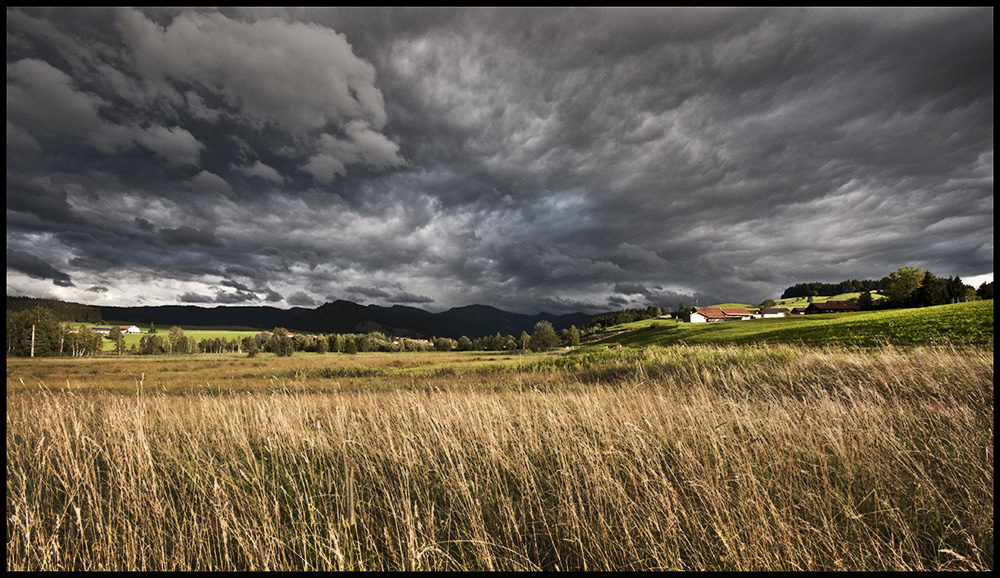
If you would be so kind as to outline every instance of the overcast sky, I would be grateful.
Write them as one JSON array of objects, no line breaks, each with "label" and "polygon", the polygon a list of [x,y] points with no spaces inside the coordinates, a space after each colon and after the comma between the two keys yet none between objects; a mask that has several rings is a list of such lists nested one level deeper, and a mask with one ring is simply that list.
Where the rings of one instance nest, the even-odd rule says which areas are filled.
[{"label": "overcast sky", "polygon": [[881,278],[907,264],[944,276],[958,275],[974,286],[993,274],[993,9],[373,9],[68,9],[7,8],[7,293],[101,305],[257,305],[313,307],[338,299],[439,311],[476,302],[522,313],[598,312],[640,306],[762,301],[797,283]]}]

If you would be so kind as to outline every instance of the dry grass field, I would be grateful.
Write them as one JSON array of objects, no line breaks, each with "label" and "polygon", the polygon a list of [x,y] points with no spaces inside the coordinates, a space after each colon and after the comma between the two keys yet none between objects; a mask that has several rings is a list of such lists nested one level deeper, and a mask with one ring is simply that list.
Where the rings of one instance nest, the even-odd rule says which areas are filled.
[{"label": "dry grass field", "polygon": [[259,359],[206,357],[110,360],[11,360],[7,370],[7,570],[993,570],[993,348],[928,347],[859,349],[780,346],[690,346],[519,359],[411,354],[366,358],[341,355]]}]

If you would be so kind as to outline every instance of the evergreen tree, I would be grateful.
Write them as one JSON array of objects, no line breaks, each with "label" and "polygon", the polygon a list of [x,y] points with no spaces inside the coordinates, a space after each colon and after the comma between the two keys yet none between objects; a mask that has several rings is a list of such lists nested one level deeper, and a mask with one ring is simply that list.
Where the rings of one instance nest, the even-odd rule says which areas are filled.
[{"label": "evergreen tree", "polygon": [[866,311],[874,309],[874,300],[872,296],[870,291],[863,291],[857,299],[857,303],[861,310]]},{"label": "evergreen tree", "polygon": [[976,295],[981,299],[993,299],[993,282],[992,281],[988,282],[983,282],[980,286],[976,291]]},{"label": "evergreen tree", "polygon": [[920,307],[945,304],[950,302],[948,290],[948,284],[946,280],[938,278],[929,271],[925,271],[923,279],[920,285],[905,302],[909,307]]}]

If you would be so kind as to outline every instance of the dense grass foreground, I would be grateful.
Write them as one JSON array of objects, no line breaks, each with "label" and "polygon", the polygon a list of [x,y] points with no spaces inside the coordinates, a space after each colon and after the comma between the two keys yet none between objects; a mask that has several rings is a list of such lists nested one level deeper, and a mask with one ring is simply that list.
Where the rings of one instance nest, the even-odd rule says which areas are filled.
[{"label": "dense grass foreground", "polygon": [[404,385],[379,393],[245,393],[214,395],[18,393],[7,396],[7,570],[384,569],[476,569],[993,570],[993,351],[941,348],[857,350],[699,346],[651,350],[550,372],[461,375],[482,385],[451,390],[436,376],[419,389]]}]

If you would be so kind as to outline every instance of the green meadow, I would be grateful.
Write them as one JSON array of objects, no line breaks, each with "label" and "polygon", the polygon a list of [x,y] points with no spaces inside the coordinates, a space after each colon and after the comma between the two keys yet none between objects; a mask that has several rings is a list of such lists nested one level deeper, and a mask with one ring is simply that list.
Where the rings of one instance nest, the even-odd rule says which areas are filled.
[{"label": "green meadow", "polygon": [[[271,331],[262,329],[227,327],[180,326],[184,331],[185,336],[192,338],[197,342],[203,339],[222,338],[228,341],[234,339],[241,339],[248,336],[253,336],[263,331]],[[140,328],[145,333],[139,334],[123,334],[126,350],[130,350],[133,345],[138,348],[141,338],[147,334],[149,327],[141,324]],[[113,352],[115,348],[111,340],[105,339],[103,345],[103,352]],[[156,328],[159,335],[167,336],[169,332],[169,326]],[[123,322],[105,323],[103,326],[130,325]],[[73,326],[83,326],[91,327],[95,325],[73,324]]]},{"label": "green meadow", "polygon": [[993,342],[993,300],[971,302],[912,309],[810,315],[716,323],[686,323],[673,319],[658,319],[641,321],[609,328],[615,335],[596,341],[602,345],[620,345],[632,347],[655,345],[667,346],[680,343],[699,344],[734,344],[779,343],[814,345],[876,346],[882,344],[910,345],[944,343],[984,346]]}]

